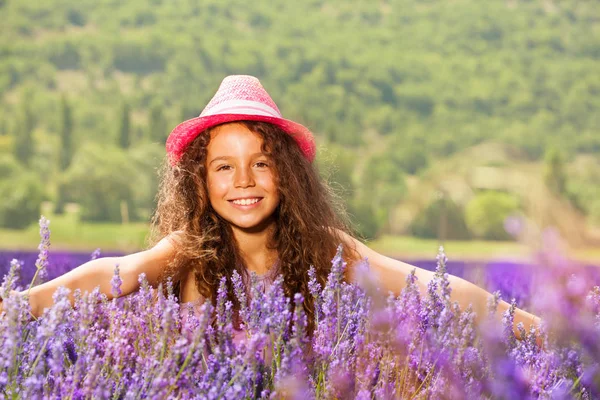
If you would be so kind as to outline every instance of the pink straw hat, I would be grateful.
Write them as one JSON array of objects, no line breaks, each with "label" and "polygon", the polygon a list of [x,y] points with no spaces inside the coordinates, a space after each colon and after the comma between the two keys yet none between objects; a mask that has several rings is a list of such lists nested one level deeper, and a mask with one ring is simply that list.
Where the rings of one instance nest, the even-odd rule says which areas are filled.
[{"label": "pink straw hat", "polygon": [[199,134],[207,129],[223,123],[246,120],[267,122],[277,126],[294,138],[306,158],[312,163],[315,156],[316,150],[314,138],[310,130],[300,124],[283,118],[278,108],[256,77],[244,75],[233,75],[225,78],[214,96],[198,117],[183,122],[173,129],[166,142],[166,148],[169,155],[171,164],[175,165],[179,162],[187,147]]}]

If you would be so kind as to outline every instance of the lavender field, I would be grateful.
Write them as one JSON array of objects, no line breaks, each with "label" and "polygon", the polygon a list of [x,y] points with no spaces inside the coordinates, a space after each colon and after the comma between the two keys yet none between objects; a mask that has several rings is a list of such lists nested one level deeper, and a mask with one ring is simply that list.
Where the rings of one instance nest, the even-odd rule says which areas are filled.
[{"label": "lavender field", "polygon": [[[528,303],[530,296],[532,283],[540,266],[512,261],[455,261],[449,260],[446,266],[448,273],[465,278],[485,287],[491,292],[499,291],[503,299],[510,299],[515,298],[520,305]],[[49,266],[47,270],[48,279],[53,279],[88,261],[92,258],[98,257],[119,256],[124,254],[112,252],[103,253],[98,249],[95,253],[69,252],[48,252]],[[38,252],[20,251],[0,251],[0,276],[3,276],[9,272],[11,260],[16,259],[22,262],[26,267],[20,270],[18,276],[20,282],[30,282],[35,272],[35,263],[38,256]],[[433,271],[437,268],[437,263],[435,259],[429,260],[402,260],[418,267]],[[600,268],[597,273],[597,282],[600,282]],[[588,266],[591,271],[592,266]]]},{"label": "lavender field", "polygon": [[[482,317],[476,327],[474,313],[451,303],[447,273],[468,276],[475,266],[466,263],[449,262],[441,249],[435,261],[416,264],[437,271],[425,297],[418,292],[415,275],[408,278],[406,289],[397,297],[380,295],[375,289],[376,283],[366,263],[357,267],[357,285],[341,281],[345,265],[338,252],[325,288],[312,277],[310,291],[315,303],[315,330],[310,333],[300,294],[291,301],[284,296],[281,277],[263,294],[254,277],[251,291],[246,291],[242,278],[235,275],[230,282],[222,280],[217,305],[204,304],[198,309],[178,304],[169,286],[166,294],[149,286],[141,275],[139,292],[120,298],[118,267],[112,280],[114,300],[99,293],[77,293],[74,307],[69,304],[66,289],[55,292],[55,305],[36,321],[30,317],[26,298],[8,293],[17,286],[24,287],[33,278],[51,279],[99,254],[49,254],[45,235],[38,254],[2,254],[1,265],[6,274],[0,293],[4,299],[4,315],[0,322],[0,388],[7,398],[111,398],[122,399],[149,398],[320,398],[517,399],[540,398],[563,399],[591,399],[600,397],[600,276],[596,267],[574,265],[553,252],[551,242],[535,266],[492,262],[477,273],[490,290],[499,290],[487,306],[491,314],[500,298],[519,297],[518,305],[543,317],[542,330],[520,331],[521,341],[513,333],[513,308],[503,315],[502,320]],[[225,294],[227,284],[232,284],[241,305],[238,327]]]},{"label": "lavender field", "polygon": [[[461,261],[449,260],[446,265],[447,273],[462,277],[484,287],[491,292],[499,291],[503,299],[515,299],[519,305],[529,305],[533,286],[541,270],[545,269],[545,265],[512,261]],[[90,260],[97,257],[119,256],[124,254],[112,252],[105,253],[98,249],[93,253],[71,252],[48,252],[49,266],[47,270],[48,279],[53,279]],[[35,272],[35,263],[38,256],[38,252],[22,251],[0,251],[0,276],[4,276],[9,272],[11,260],[16,259],[22,262],[26,267],[20,270],[18,276],[20,283],[30,282]],[[569,264],[569,268],[576,268],[585,271],[586,276],[591,276],[594,283],[600,285],[600,267],[581,264],[577,266]],[[402,260],[418,267],[432,271],[437,268],[437,262],[434,258],[430,260]]]}]

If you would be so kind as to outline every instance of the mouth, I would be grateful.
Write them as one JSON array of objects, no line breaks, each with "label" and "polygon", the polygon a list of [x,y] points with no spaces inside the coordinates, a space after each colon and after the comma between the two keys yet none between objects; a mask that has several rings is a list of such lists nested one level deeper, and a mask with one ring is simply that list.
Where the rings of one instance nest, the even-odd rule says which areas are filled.
[{"label": "mouth", "polygon": [[230,200],[227,201],[232,205],[237,208],[247,209],[252,208],[256,206],[261,202],[263,198],[261,197],[255,197],[251,198],[247,198]]}]

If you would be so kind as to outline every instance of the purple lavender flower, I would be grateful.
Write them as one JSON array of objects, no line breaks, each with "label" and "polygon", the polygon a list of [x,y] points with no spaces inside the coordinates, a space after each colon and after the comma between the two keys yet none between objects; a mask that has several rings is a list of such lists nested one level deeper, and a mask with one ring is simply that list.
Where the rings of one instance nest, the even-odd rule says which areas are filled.
[{"label": "purple lavender flower", "polygon": [[[535,296],[542,311],[556,310],[540,329],[517,326],[522,340],[516,340],[513,330],[515,303],[504,316],[504,325],[489,317],[477,328],[472,308],[462,309],[449,301],[451,290],[446,270],[447,258],[440,248],[435,277],[423,295],[413,270],[399,296],[380,292],[377,277],[371,275],[367,260],[353,267],[359,285],[343,282],[344,265],[340,247],[332,263],[332,272],[322,288],[311,268],[309,289],[315,305],[315,332],[309,337],[301,294],[287,299],[280,276],[268,287],[253,274],[248,283],[237,273],[221,280],[216,305],[201,301],[182,310],[174,297],[172,281],[167,282],[166,293],[149,285],[143,273],[139,278],[140,290],[122,297],[118,265],[111,281],[112,302],[97,289],[90,293],[75,291],[73,308],[68,301],[68,294],[63,288],[56,293],[53,304],[38,321],[30,321],[27,298],[10,292],[18,276],[19,264],[14,261],[2,287],[4,316],[0,321],[0,388],[8,397],[87,398],[264,398],[282,396],[301,398],[333,397],[348,398],[546,398],[593,398],[598,395],[598,347],[600,308],[600,288],[590,288],[591,274],[561,265],[559,270],[538,278],[551,296]],[[241,342],[236,342],[240,332],[233,328],[233,304],[227,300],[229,290],[236,295],[245,332]],[[497,292],[487,303],[490,314],[495,314],[500,298]]]},{"label": "purple lavender flower", "polygon": [[595,324],[600,330],[600,286],[595,286],[588,294],[586,297],[587,306],[588,306],[595,320]]},{"label": "purple lavender flower", "polygon": [[121,280],[120,275],[119,264],[115,264],[114,274],[111,280],[111,292],[112,296],[116,298],[120,296],[121,296],[122,292],[121,288],[122,282],[122,278]]},{"label": "purple lavender flower", "polygon": [[322,312],[321,307],[322,296],[321,298],[322,289],[321,284],[318,282],[314,266],[310,266],[308,271],[309,281],[308,285],[309,291],[313,297],[314,313],[315,324],[318,325],[319,318]]},{"label": "purple lavender flower", "polygon": [[38,257],[35,264],[36,268],[36,273],[31,283],[30,287],[38,284],[44,282],[47,278],[48,254],[48,250],[50,246],[50,231],[49,227],[50,221],[43,216],[42,216],[39,221],[41,242],[38,247],[39,253]]},{"label": "purple lavender flower", "polygon": [[101,252],[100,248],[96,248],[92,253],[90,257],[90,260],[94,260],[100,257]]},{"label": "purple lavender flower", "polygon": [[513,328],[514,324],[514,316],[516,308],[516,301],[513,299],[511,302],[510,307],[503,315],[502,321],[504,329],[504,342],[510,351],[516,347],[517,341]]},{"label": "purple lavender flower", "polygon": [[441,291],[441,296],[445,301],[449,301],[451,292],[450,284],[446,266],[448,262],[443,246],[440,246],[439,249],[438,254],[436,257],[437,264],[436,273]]},{"label": "purple lavender flower", "polygon": [[239,314],[242,321],[248,321],[249,319],[248,305],[247,294],[247,289],[242,278],[237,271],[234,271],[231,279],[234,290],[236,297],[240,306]]},{"label": "purple lavender flower", "polygon": [[10,269],[8,273],[4,276],[2,284],[0,287],[0,295],[3,299],[8,297],[11,291],[16,289],[16,285],[18,280],[19,272],[23,265],[19,260],[13,259],[10,263]]}]

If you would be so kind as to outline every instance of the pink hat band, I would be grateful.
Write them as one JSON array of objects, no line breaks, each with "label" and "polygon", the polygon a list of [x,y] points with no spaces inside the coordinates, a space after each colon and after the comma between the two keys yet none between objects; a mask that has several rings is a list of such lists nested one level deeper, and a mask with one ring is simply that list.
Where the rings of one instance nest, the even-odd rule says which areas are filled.
[{"label": "pink hat band", "polygon": [[177,164],[188,146],[198,135],[207,129],[224,123],[245,120],[266,122],[275,125],[293,137],[304,155],[311,162],[315,159],[316,149],[314,138],[310,130],[298,123],[283,118],[278,108],[257,78],[245,75],[235,75],[224,78],[217,92],[198,117],[185,121],[174,128],[167,140],[166,146],[172,166]]}]

